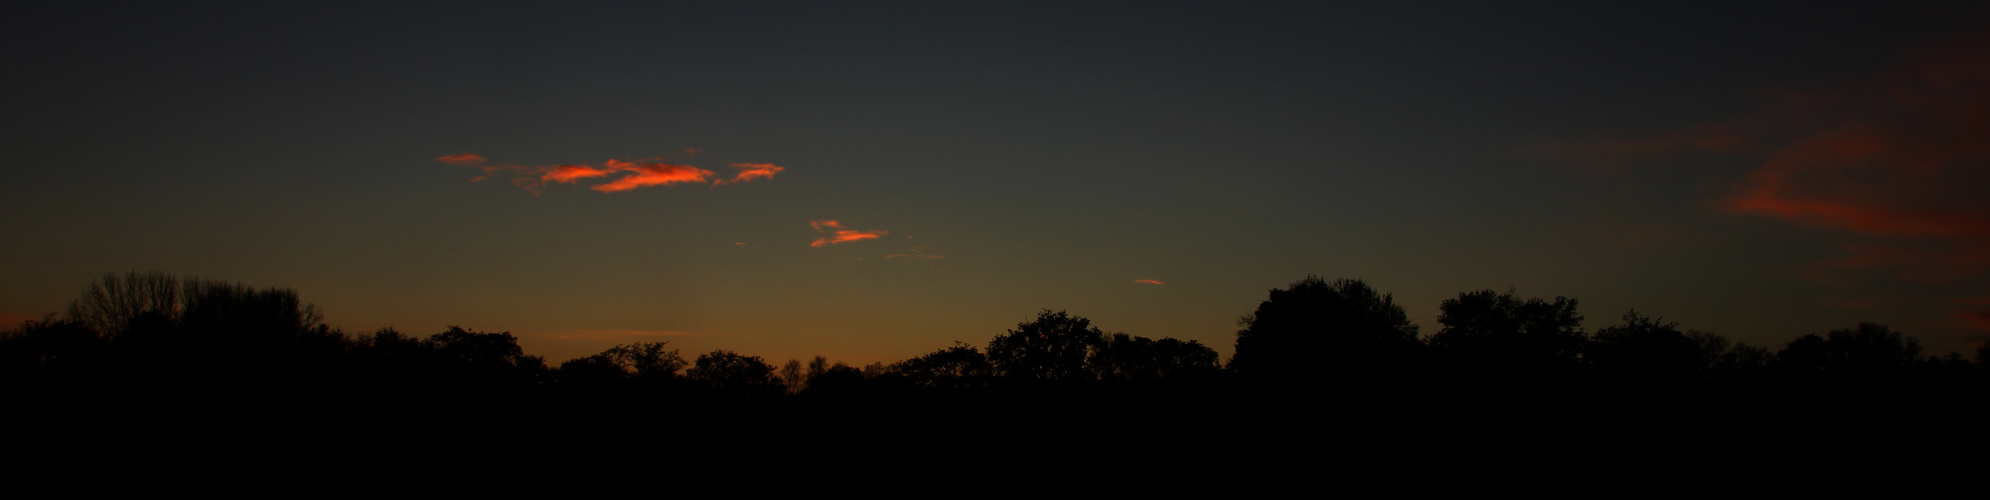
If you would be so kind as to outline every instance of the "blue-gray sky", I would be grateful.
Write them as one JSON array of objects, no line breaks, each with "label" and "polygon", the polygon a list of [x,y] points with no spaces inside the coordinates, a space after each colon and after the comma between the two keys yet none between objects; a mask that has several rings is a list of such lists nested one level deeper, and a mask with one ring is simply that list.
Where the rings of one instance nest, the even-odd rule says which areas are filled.
[{"label": "blue-gray sky", "polygon": [[[10,244],[0,246],[0,314],[12,320],[54,312],[103,271],[155,270],[295,289],[350,333],[390,326],[421,335],[453,325],[518,334],[528,350],[558,361],[626,342],[666,340],[691,352],[723,348],[780,360],[818,355],[859,363],[898,360],[964,341],[978,345],[1045,308],[1069,310],[1110,331],[1198,340],[1228,354],[1238,319],[1276,288],[1308,275],[1360,278],[1395,296],[1430,334],[1440,301],[1467,290],[1512,288],[1523,296],[1575,296],[1592,330],[1632,309],[1765,346],[1870,320],[1908,332],[1936,352],[1973,348],[1990,328],[1990,210],[1981,199],[1990,127],[1986,9],[1961,2],[1898,4],[1786,2],[1256,4],[888,3],[453,3],[44,3],[6,6],[0,209]],[[704,180],[607,192],[589,188],[641,172],[611,168],[610,159],[712,171]],[[561,164],[614,173],[526,190],[509,182]],[[816,246],[823,220],[879,237]],[[737,164],[779,165],[778,174],[728,184]],[[485,159],[480,165],[437,161],[461,153]]]}]

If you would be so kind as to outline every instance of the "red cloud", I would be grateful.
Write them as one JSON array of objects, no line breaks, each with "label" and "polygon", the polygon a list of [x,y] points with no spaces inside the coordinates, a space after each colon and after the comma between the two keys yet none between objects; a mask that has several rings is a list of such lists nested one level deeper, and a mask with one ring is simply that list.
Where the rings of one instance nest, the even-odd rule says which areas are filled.
[{"label": "red cloud", "polygon": [[725,184],[743,182],[758,178],[770,179],[776,174],[785,170],[785,168],[769,163],[732,163],[732,167],[740,169],[732,179],[715,181],[715,184]]},{"label": "red cloud", "polygon": [[1156,280],[1146,279],[1133,280],[1134,284],[1135,283],[1157,285],[1165,285],[1165,283]]},{"label": "red cloud", "polygon": [[842,228],[841,222],[834,220],[820,220],[818,221],[811,221],[809,226],[821,233],[824,227],[838,229]]},{"label": "red cloud", "polygon": [[821,247],[829,245],[861,240],[876,239],[885,234],[890,234],[885,230],[870,230],[866,231],[850,230],[839,230],[834,232],[832,236],[819,238],[810,243],[810,247]]},{"label": "red cloud", "polygon": [[436,161],[457,165],[469,166],[482,164],[486,162],[485,158],[475,154],[467,153],[459,153],[438,157]]},{"label": "red cloud", "polygon": [[663,163],[646,163],[611,160],[607,161],[606,168],[613,170],[632,172],[606,184],[593,186],[591,189],[602,192],[618,192],[648,186],[684,183],[705,183],[713,172],[686,165],[679,165]]},{"label": "red cloud", "polygon": [[1804,92],[1781,92],[1769,105],[1735,118],[1649,139],[1588,145],[1535,148],[1535,152],[1582,157],[1607,167],[1625,157],[1680,153],[1753,156],[1756,164],[1717,206],[1731,213],[1768,217],[1795,224],[1838,231],[1849,257],[1825,264],[1837,268],[1884,267],[1901,271],[1904,278],[1928,280],[1954,279],[1990,270],[1990,196],[1983,196],[1983,186],[1990,186],[1990,36],[1928,46],[1906,61],[1846,85]]},{"label": "red cloud", "polygon": [[606,169],[599,169],[578,165],[560,165],[553,167],[546,173],[539,178],[542,180],[563,183],[572,183],[580,179],[607,176],[611,174],[614,170]]},{"label": "red cloud", "polygon": [[[500,173],[508,172],[513,175],[512,183],[538,196],[546,183],[576,184],[585,179],[614,178],[606,183],[594,185],[590,189],[601,192],[620,192],[643,187],[690,183],[729,184],[758,179],[769,179],[786,168],[771,164],[741,163],[732,165],[740,172],[730,179],[719,179],[714,172],[689,165],[665,163],[659,159],[641,160],[610,159],[599,165],[559,165],[551,166],[481,165],[487,160],[475,154],[464,153],[438,157],[437,161],[455,165],[476,167],[484,174],[473,178],[472,182],[482,181]],[[686,156],[693,156],[703,152],[695,149],[686,149]]]}]

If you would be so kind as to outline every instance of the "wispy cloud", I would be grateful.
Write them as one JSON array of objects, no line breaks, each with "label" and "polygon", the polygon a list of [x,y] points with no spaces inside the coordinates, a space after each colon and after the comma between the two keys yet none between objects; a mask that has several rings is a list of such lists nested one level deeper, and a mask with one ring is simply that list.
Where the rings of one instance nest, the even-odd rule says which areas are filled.
[{"label": "wispy cloud", "polygon": [[835,220],[820,220],[816,221],[811,221],[810,226],[818,232],[822,232],[824,228],[839,229],[843,227],[839,221]]},{"label": "wispy cloud", "polygon": [[782,172],[785,168],[769,163],[732,163],[732,167],[738,169],[733,178],[715,181],[716,184],[725,184],[745,182],[755,179],[770,179],[776,174]]},{"label": "wispy cloud", "polygon": [[815,239],[810,243],[810,247],[822,247],[830,245],[863,240],[876,239],[883,235],[890,234],[885,230],[837,230],[830,236]]},{"label": "wispy cloud", "polygon": [[1165,285],[1165,283],[1156,280],[1148,279],[1139,279],[1132,282],[1140,284],[1161,285]]},{"label": "wispy cloud", "polygon": [[608,183],[594,186],[589,189],[601,192],[619,192],[649,186],[708,182],[714,174],[712,171],[700,169],[692,166],[663,163],[650,163],[631,161],[608,160],[604,166],[615,171],[632,172]]},{"label": "wispy cloud", "polygon": [[[437,157],[437,162],[477,168],[482,174],[470,180],[479,182],[501,174],[510,174],[512,183],[538,196],[548,183],[576,184],[593,179],[608,179],[605,183],[588,186],[595,191],[609,193],[626,191],[644,187],[683,184],[709,184],[713,186],[745,182],[757,179],[771,179],[786,168],[769,163],[736,163],[731,165],[738,170],[732,178],[721,178],[717,173],[690,165],[664,162],[661,158],[638,160],[609,159],[599,164],[528,166],[506,164],[484,165],[488,160],[470,152]],[[681,153],[687,158],[703,154],[702,150],[686,149]]]},{"label": "wispy cloud", "polygon": [[460,153],[438,157],[437,161],[450,164],[468,166],[479,165],[486,162],[485,158],[475,154],[467,153]]}]

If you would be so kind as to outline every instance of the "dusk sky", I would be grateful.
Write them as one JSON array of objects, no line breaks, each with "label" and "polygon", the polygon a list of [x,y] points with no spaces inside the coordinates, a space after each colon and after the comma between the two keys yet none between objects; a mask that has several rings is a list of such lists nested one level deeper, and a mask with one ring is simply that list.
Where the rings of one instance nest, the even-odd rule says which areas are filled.
[{"label": "dusk sky", "polygon": [[11,326],[58,311],[104,271],[148,270],[295,289],[349,334],[389,327],[424,337],[452,325],[517,334],[524,349],[554,363],[630,342],[666,341],[690,354],[724,348],[778,362],[819,355],[856,364],[904,359],[963,342],[978,346],[1045,308],[1087,317],[1105,331],[1198,340],[1229,356],[1239,320],[1275,289],[1307,276],[1358,278],[1394,296],[1427,335],[1437,332],[1438,303],[1463,291],[1510,288],[1525,297],[1575,297],[1592,332],[1632,310],[1774,349],[1801,335],[1878,322],[1920,339],[1930,354],[1972,350],[1990,334],[1990,12],[1973,2],[1807,2],[1120,3],[378,3],[161,3],[14,2],[2,7],[5,121],[0,136],[1,319]]}]

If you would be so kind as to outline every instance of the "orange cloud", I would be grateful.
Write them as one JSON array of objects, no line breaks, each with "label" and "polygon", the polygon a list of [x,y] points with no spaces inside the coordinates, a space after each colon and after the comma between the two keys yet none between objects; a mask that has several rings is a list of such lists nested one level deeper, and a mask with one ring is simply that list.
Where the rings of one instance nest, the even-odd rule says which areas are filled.
[{"label": "orange cloud", "polygon": [[436,161],[457,165],[469,166],[482,164],[486,162],[485,158],[475,154],[467,153],[459,153],[438,157]]},{"label": "orange cloud", "polygon": [[1133,280],[1134,283],[1144,284],[1159,285],[1165,285],[1165,283],[1156,280],[1146,279]]},{"label": "orange cloud", "polygon": [[[502,173],[512,174],[512,183],[538,196],[547,183],[577,184],[586,179],[612,179],[607,182],[588,187],[598,192],[622,192],[642,187],[692,183],[706,183],[717,185],[744,182],[756,179],[769,179],[786,168],[768,163],[741,163],[732,165],[741,170],[730,179],[719,179],[716,173],[689,165],[665,163],[659,159],[639,160],[610,159],[598,165],[556,165],[552,166],[484,165],[485,159],[475,154],[463,153],[436,158],[439,162],[476,168],[483,173],[470,181],[479,182]],[[699,150],[688,149],[683,152],[688,157],[703,153]]]},{"label": "orange cloud", "polygon": [[685,183],[705,183],[713,172],[686,165],[679,165],[663,163],[646,163],[611,160],[607,161],[606,168],[633,173],[618,178],[606,184],[597,185],[589,188],[601,192],[617,192],[631,190],[639,187]]},{"label": "orange cloud", "polygon": [[578,165],[560,165],[553,167],[546,173],[539,178],[543,180],[561,183],[571,183],[584,178],[602,177],[610,175],[614,170],[600,169]]},{"label": "orange cloud", "polygon": [[885,234],[890,234],[885,230],[870,230],[866,231],[850,230],[839,230],[834,232],[832,236],[819,238],[810,243],[810,247],[821,247],[834,244],[871,239],[876,239]]},{"label": "orange cloud", "polygon": [[770,179],[776,174],[785,170],[785,168],[769,163],[732,163],[732,167],[740,169],[732,179],[715,181],[715,184],[724,184],[744,182],[759,178]]},{"label": "orange cloud", "polygon": [[817,221],[811,221],[809,226],[821,233],[824,227],[839,229],[843,227],[839,221],[833,220],[821,220]]}]

